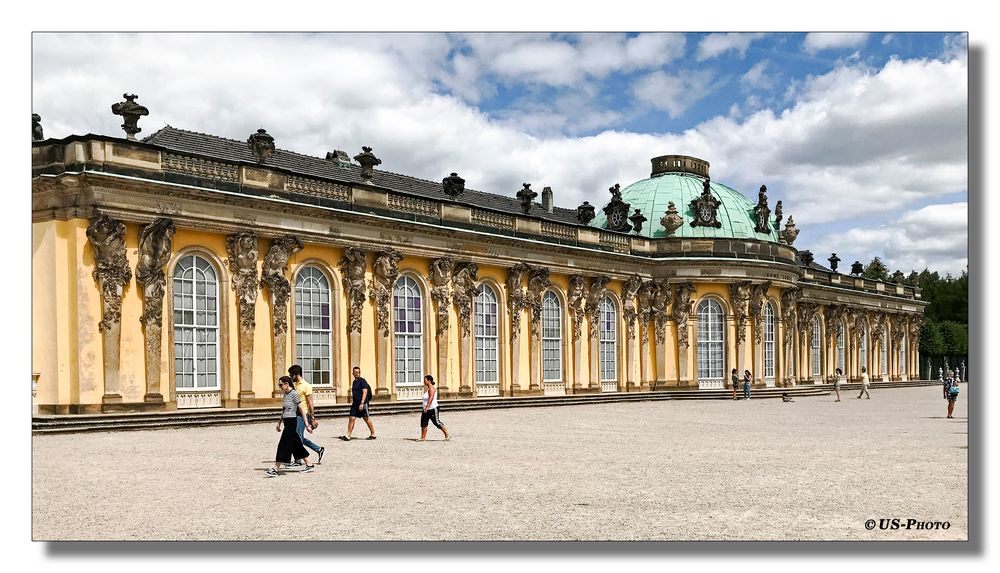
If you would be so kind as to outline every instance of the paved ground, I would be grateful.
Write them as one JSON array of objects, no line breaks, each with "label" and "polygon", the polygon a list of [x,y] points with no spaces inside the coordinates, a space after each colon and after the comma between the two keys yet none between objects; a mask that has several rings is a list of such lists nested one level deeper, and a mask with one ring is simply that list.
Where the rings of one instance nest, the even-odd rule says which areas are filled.
[{"label": "paved ground", "polygon": [[[871,400],[858,400],[848,391],[839,404],[830,397],[799,398],[787,405],[779,400],[721,401],[672,401],[442,413],[455,439],[446,443],[432,426],[433,442],[417,443],[418,416],[375,416],[378,440],[337,441],[346,424],[344,418],[324,419],[314,439],[329,448],[323,464],[312,474],[288,472],[278,478],[264,479],[278,439],[273,424],[263,424],[109,433],[38,436],[33,438],[33,539],[38,540],[271,540],[303,537],[320,540],[832,540],[967,539],[968,385],[964,387],[953,419],[945,419],[946,404],[938,387],[875,390]],[[882,518],[950,522],[949,530],[865,530],[865,520]],[[360,423],[354,436],[366,437],[367,429]]]}]

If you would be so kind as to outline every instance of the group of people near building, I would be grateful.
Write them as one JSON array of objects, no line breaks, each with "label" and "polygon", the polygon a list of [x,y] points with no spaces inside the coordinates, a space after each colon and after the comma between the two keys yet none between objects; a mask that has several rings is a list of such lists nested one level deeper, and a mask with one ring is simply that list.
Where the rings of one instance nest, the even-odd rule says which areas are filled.
[{"label": "group of people near building", "polygon": [[[267,470],[264,477],[277,477],[280,469],[299,469],[304,473],[312,472],[316,468],[309,461],[309,449],[317,454],[316,463],[321,463],[325,453],[325,447],[320,446],[306,436],[306,432],[311,433],[319,426],[314,407],[312,386],[302,378],[303,371],[300,365],[293,365],[288,370],[289,375],[279,378],[278,387],[284,394],[281,417],[276,426],[276,431],[281,432],[273,466]],[[369,408],[372,392],[370,384],[362,377],[360,368],[356,365],[352,370],[353,381],[351,395],[352,399],[346,434],[339,437],[343,441],[351,441],[356,418],[362,418],[370,431],[367,441],[377,439]],[[432,423],[443,432],[446,441],[451,438],[447,428],[440,422],[438,397],[433,376],[426,375],[423,381],[425,389],[421,417],[421,435],[418,441],[426,441],[428,423]]]}]

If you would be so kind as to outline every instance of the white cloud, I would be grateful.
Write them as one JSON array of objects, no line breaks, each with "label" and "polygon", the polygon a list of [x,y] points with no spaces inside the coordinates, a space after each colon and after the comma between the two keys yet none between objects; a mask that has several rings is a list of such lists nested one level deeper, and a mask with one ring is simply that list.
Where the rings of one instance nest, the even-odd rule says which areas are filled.
[{"label": "white cloud", "polygon": [[884,35],[881,41],[882,46],[883,45],[887,45],[894,39],[894,35],[890,33]]},{"label": "white cloud", "polygon": [[649,104],[668,113],[672,117],[680,117],[688,107],[709,94],[709,85],[713,76],[708,70],[693,72],[688,72],[678,75],[673,75],[662,72],[654,72],[643,77],[636,81],[632,87],[633,96],[638,100]]},{"label": "white cloud", "polygon": [[699,42],[698,49],[697,60],[702,61],[719,56],[729,51],[734,50],[738,52],[741,58],[745,57],[746,51],[752,42],[765,36],[763,33],[713,33],[706,36]]},{"label": "white cloud", "polygon": [[815,32],[807,34],[803,42],[803,48],[807,53],[814,54],[820,51],[830,49],[855,48],[862,46],[866,42],[869,35],[868,33],[845,33]]},{"label": "white cloud", "polygon": [[777,74],[768,73],[769,60],[761,60],[756,63],[745,73],[741,76],[740,81],[741,86],[744,90],[757,89],[770,89],[775,83]]}]

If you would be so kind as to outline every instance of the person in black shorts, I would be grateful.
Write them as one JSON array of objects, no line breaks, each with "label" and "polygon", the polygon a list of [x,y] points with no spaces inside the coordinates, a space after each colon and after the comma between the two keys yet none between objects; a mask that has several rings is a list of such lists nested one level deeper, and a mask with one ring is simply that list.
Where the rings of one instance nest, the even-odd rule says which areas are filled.
[{"label": "person in black shorts", "polygon": [[340,436],[340,440],[350,441],[356,418],[363,418],[369,429],[370,435],[367,439],[372,440],[376,439],[375,430],[369,414],[369,405],[372,395],[372,390],[369,384],[361,375],[361,369],[356,365],[352,370],[354,381],[352,385],[352,402],[350,410],[347,430],[347,434]]},{"label": "person in black shorts", "polygon": [[947,418],[953,418],[954,407],[959,394],[959,376],[956,372],[953,379],[947,379],[944,386],[944,397],[948,400],[947,413]]},{"label": "person in black shorts", "polygon": [[439,413],[439,406],[437,398],[437,393],[434,383],[434,378],[430,375],[425,375],[423,382],[424,383],[425,391],[422,398],[423,406],[420,423],[421,431],[421,436],[419,441],[426,441],[426,437],[428,429],[428,422],[433,423],[437,428],[443,432],[446,441],[451,439],[446,427],[440,422]]}]

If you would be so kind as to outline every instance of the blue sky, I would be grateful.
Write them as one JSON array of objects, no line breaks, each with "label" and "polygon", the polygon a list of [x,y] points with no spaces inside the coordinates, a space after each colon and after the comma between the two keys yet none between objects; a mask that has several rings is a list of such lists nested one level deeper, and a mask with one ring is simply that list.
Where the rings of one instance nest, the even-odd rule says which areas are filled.
[{"label": "blue sky", "polygon": [[120,134],[118,119],[107,111],[123,92],[136,93],[151,114],[141,122],[144,136],[165,125],[242,140],[261,125],[276,138],[278,147],[321,157],[334,148],[356,154],[364,144],[372,146],[387,170],[436,181],[455,170],[476,190],[513,195],[525,182],[554,188],[556,205],[574,208],[585,200],[602,206],[613,183],[626,185],[649,176],[649,158],[674,152],[709,160],[713,178],[755,199],[758,186],[766,184],[771,205],[780,200],[801,231],[795,247],[811,250],[821,263],[835,250],[846,264],[880,255],[893,271],[929,268],[958,275],[967,265],[967,110],[968,88],[967,37],[963,33],[598,33],[104,34],[32,34],[32,104],[50,138],[82,133]]}]

